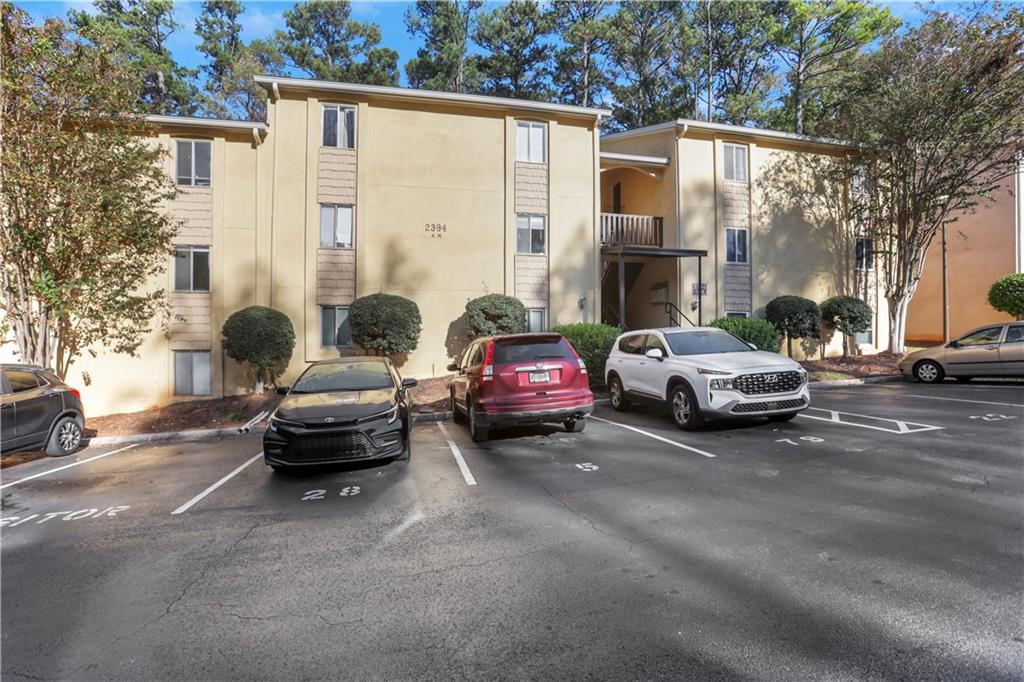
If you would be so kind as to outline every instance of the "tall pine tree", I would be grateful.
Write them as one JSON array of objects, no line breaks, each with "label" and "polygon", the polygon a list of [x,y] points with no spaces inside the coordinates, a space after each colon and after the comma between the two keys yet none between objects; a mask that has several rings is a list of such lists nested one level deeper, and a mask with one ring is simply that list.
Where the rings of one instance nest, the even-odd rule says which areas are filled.
[{"label": "tall pine tree", "polygon": [[475,14],[482,4],[482,0],[418,0],[413,8],[406,12],[406,24],[409,34],[423,36],[424,45],[418,49],[416,57],[410,60],[404,67],[411,87],[452,92],[468,92],[480,89],[481,79],[474,60],[469,59],[468,50],[471,36],[475,26]]},{"label": "tall pine tree", "polygon": [[606,13],[611,3],[607,0],[562,0],[554,4],[555,29],[565,46],[556,51],[553,81],[558,97],[562,102],[582,106],[592,106],[601,101],[611,81],[606,69],[608,42],[611,28]]},{"label": "tall pine tree", "polygon": [[482,75],[481,92],[485,94],[526,99],[550,99],[549,77],[551,69],[550,49],[545,40],[553,28],[553,17],[542,9],[535,0],[511,0],[490,11],[481,13],[473,39],[486,52],[472,59]]}]

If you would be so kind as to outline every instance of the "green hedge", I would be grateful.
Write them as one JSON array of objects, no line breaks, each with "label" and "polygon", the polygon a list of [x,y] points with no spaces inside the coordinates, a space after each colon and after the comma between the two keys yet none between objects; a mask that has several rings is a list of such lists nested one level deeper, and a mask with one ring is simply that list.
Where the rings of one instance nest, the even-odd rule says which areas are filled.
[{"label": "green hedge", "polygon": [[619,327],[596,323],[576,323],[553,327],[551,331],[562,335],[571,343],[586,364],[590,385],[593,390],[604,386],[604,376],[605,364],[616,339],[620,333]]},{"label": "green hedge", "polygon": [[257,381],[273,384],[289,363],[296,342],[294,328],[289,318],[282,312],[262,306],[251,306],[229,315],[222,328],[222,345],[228,357],[240,362],[247,362],[254,370]]},{"label": "green hedge", "polygon": [[522,302],[515,297],[498,294],[488,294],[469,301],[466,306],[466,314],[467,328],[471,338],[499,335],[522,333],[526,331],[526,309]]},{"label": "green hedge", "polygon": [[720,318],[711,322],[707,325],[725,330],[740,338],[757,346],[757,349],[772,352],[778,352],[781,345],[781,335],[774,325],[766,320],[745,318]]},{"label": "green hedge", "polygon": [[378,293],[359,298],[352,302],[349,309],[349,319],[353,341],[366,350],[377,351],[384,355],[409,354],[417,348],[422,326],[421,314],[415,302],[400,296]]},{"label": "green hedge", "polygon": [[991,286],[988,296],[988,302],[994,309],[1008,314],[1020,319],[1024,314],[1024,273],[1013,273],[1000,278]]}]

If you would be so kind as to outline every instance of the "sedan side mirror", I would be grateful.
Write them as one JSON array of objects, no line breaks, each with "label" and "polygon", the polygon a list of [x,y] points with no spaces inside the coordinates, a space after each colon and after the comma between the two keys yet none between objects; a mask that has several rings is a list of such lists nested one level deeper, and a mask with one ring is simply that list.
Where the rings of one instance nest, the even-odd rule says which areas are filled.
[{"label": "sedan side mirror", "polygon": [[948,347],[955,348],[959,348],[960,344],[958,340],[953,340],[949,342]]},{"label": "sedan side mirror", "polygon": [[460,369],[458,365],[454,363],[450,363],[447,367],[447,371],[452,372],[456,372]]},{"label": "sedan side mirror", "polygon": [[288,392],[290,387],[288,386],[277,386],[276,389],[276,393],[280,395],[286,395]]},{"label": "sedan side mirror", "polygon": [[660,361],[664,359],[664,355],[663,351],[659,348],[651,348],[646,351],[646,357],[651,359],[655,359]]},{"label": "sedan side mirror", "polygon": [[405,378],[402,382],[402,388],[411,388],[417,386],[418,382],[416,378]]}]

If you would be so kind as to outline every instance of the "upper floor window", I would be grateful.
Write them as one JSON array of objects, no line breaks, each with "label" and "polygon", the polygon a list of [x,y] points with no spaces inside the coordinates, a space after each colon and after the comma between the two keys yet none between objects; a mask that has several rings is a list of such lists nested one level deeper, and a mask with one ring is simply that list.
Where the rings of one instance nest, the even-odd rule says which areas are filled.
[{"label": "upper floor window", "polygon": [[873,257],[874,253],[873,238],[867,237],[857,237],[855,244],[855,269],[858,271],[873,271]]},{"label": "upper floor window", "polygon": [[211,142],[198,140],[176,140],[176,181],[177,185],[194,186],[209,186],[211,174]]},{"label": "upper floor window", "polygon": [[851,187],[852,193],[857,196],[867,196],[870,192],[870,181],[866,167],[862,165],[855,165],[853,172]]},{"label": "upper floor window", "polygon": [[210,291],[210,270],[209,247],[201,246],[177,246],[175,250],[175,291]]},{"label": "upper floor window", "polygon": [[353,248],[353,207],[348,205],[336,205],[322,204],[320,222],[320,246],[328,248]]},{"label": "upper floor window", "polygon": [[726,227],[726,240],[727,262],[731,263],[744,264],[748,263],[748,228],[742,228]]},{"label": "upper floor window", "polygon": [[724,144],[725,179],[741,182],[747,182],[747,147],[743,145],[728,144]]},{"label": "upper floor window", "polygon": [[546,241],[545,217],[538,215],[517,215],[517,252],[523,254],[544,254]]},{"label": "upper floor window", "polygon": [[334,105],[323,105],[322,146],[351,149],[355,149],[355,108],[350,106]]},{"label": "upper floor window", "polygon": [[541,163],[546,162],[546,124],[533,122],[517,122],[517,161]]}]

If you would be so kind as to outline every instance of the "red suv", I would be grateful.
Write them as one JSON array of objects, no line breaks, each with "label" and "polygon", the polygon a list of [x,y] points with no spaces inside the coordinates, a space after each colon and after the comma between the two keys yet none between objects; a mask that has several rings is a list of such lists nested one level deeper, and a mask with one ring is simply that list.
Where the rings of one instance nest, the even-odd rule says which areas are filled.
[{"label": "red suv", "polygon": [[458,364],[449,365],[448,370],[456,373],[450,384],[452,412],[456,422],[468,421],[472,439],[476,442],[487,441],[491,428],[546,422],[562,422],[568,432],[579,432],[584,429],[587,416],[593,411],[593,395],[590,391],[586,366],[570,343],[561,335],[549,333],[534,333],[482,338],[471,343]]}]

